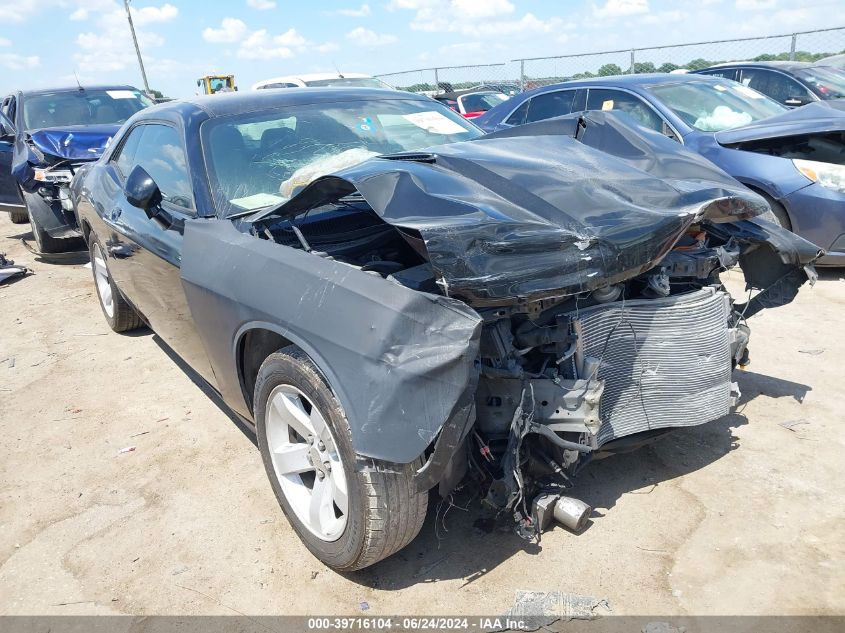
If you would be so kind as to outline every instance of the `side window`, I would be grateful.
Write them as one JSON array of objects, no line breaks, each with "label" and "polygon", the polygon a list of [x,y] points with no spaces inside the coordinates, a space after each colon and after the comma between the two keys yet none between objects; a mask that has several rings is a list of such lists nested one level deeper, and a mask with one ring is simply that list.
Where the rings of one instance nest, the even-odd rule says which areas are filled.
[{"label": "side window", "polygon": [[598,89],[590,88],[585,109],[590,110],[618,111],[626,113],[642,126],[655,130],[662,133],[663,129],[663,121],[661,117],[637,96],[622,91],[610,89]]},{"label": "side window", "polygon": [[514,126],[523,125],[526,121],[526,117],[531,99],[528,99],[521,104],[510,116],[505,122],[506,124]]},{"label": "side window", "polygon": [[140,165],[148,172],[160,189],[163,200],[171,204],[190,210],[194,209],[190,181],[183,144],[176,129],[165,125],[147,124],[135,129],[143,131],[135,151],[133,165]]},{"label": "side window", "polygon": [[735,80],[737,76],[737,69],[715,69],[705,71],[700,74],[705,74],[711,76],[719,77],[732,80]]},{"label": "side window", "polygon": [[763,69],[744,69],[742,73],[742,83],[782,103],[792,98],[808,99],[812,101],[812,95],[808,90],[796,81],[783,74]]},{"label": "side window", "polygon": [[16,118],[16,100],[14,96],[10,96],[8,105],[5,113],[8,119],[15,125]]},{"label": "side window", "polygon": [[571,113],[576,90],[567,90],[546,93],[532,97],[525,122],[533,122],[548,119],[554,117],[566,115]]},{"label": "side window", "polygon": [[144,126],[140,125],[133,128],[129,131],[128,135],[116,154],[111,156],[110,160],[124,179],[130,174],[131,170],[135,163],[133,162],[135,155],[143,130]]}]

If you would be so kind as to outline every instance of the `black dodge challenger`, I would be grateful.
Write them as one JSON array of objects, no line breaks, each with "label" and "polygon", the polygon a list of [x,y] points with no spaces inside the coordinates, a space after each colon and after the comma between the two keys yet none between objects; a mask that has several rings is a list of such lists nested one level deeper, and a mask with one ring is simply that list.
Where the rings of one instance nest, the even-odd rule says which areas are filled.
[{"label": "black dodge challenger", "polygon": [[[520,536],[532,539],[554,519],[577,531],[589,517],[589,507],[566,494],[577,471],[590,460],[647,442],[671,429],[707,423],[729,413],[739,394],[731,370],[748,362],[749,318],[763,308],[787,304],[813,273],[819,248],[759,217],[769,212],[764,201],[708,162],[672,141],[609,112],[583,113],[485,136],[469,122],[424,96],[367,89],[300,90],[214,96],[153,106],[136,114],[121,128],[99,161],[78,170],[70,194],[93,261],[94,279],[105,318],[118,333],[147,324],[216,390],[235,412],[255,427],[266,471],[283,510],[306,546],[326,564],[343,571],[364,568],[408,545],[422,527],[431,488],[445,496],[464,480],[480,487],[487,509],[513,523]],[[718,277],[739,264],[748,283],[749,300],[736,304]]]}]

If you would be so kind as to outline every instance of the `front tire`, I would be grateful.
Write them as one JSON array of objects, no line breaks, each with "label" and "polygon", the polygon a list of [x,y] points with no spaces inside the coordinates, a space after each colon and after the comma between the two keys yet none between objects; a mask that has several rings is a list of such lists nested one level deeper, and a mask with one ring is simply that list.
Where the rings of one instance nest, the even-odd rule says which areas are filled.
[{"label": "front tire", "polygon": [[428,499],[427,492],[418,492],[414,484],[414,473],[421,465],[421,458],[409,464],[388,464],[372,460],[358,460],[353,447],[349,425],[338,401],[309,357],[297,347],[290,346],[270,355],[259,368],[254,395],[254,410],[258,442],[265,468],[278,501],[291,524],[308,549],[326,565],[340,571],[359,570],[380,561],[406,546],[419,532],[425,517]]},{"label": "front tire", "polygon": [[25,211],[10,211],[10,219],[13,224],[26,224],[29,220],[29,216],[28,211],[24,210]]},{"label": "front tire", "polygon": [[66,240],[54,238],[51,236],[42,228],[33,215],[27,214],[36,246],[37,252],[48,254],[65,252],[67,250]]},{"label": "front tire", "polygon": [[90,235],[89,252],[97,295],[104,317],[113,331],[118,332],[123,332],[135,329],[144,324],[135,311],[122,296],[109,272],[105,253],[93,232]]}]

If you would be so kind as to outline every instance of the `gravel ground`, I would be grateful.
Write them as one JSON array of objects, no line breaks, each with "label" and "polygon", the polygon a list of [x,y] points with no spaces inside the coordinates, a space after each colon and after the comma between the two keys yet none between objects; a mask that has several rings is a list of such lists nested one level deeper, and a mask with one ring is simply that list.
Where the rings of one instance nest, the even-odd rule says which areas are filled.
[{"label": "gravel ground", "polygon": [[[267,482],[253,438],[148,329],[128,336],[111,333],[101,315],[84,255],[58,264],[40,261],[19,243],[29,232],[0,213],[0,250],[36,273],[0,288],[0,596],[0,614],[361,614],[360,602],[368,602],[367,615],[503,613],[513,604],[515,590],[557,591],[606,599],[615,614],[845,614],[845,463],[843,459],[845,339],[842,335],[845,283],[842,271],[825,271],[815,288],[804,287],[794,304],[752,318],[751,366],[737,375],[743,395],[739,412],[701,427],[678,431],[644,450],[590,464],[573,493],[597,508],[588,529],[577,537],[558,527],[533,546],[506,532],[483,533],[473,528],[478,502],[430,513],[421,534],[406,550],[363,572],[341,575],[330,571],[306,551],[284,519]],[[740,292],[739,276],[733,273],[730,285]]]}]

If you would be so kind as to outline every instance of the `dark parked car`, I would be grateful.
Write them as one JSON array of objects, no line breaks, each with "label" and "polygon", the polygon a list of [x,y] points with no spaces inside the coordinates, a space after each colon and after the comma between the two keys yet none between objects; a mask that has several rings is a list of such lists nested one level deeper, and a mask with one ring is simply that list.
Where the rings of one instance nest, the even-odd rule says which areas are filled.
[{"label": "dark parked car", "polygon": [[15,92],[5,97],[0,107],[2,132],[0,136],[0,210],[10,211],[13,223],[24,223],[29,221],[38,250],[45,253],[62,252],[80,244],[80,234],[74,220],[67,189],[74,172],[80,165],[97,160],[120,125],[139,110],[154,103],[147,96],[131,86],[119,85]]},{"label": "dark parked car", "polygon": [[[425,97],[392,91],[303,89],[222,95],[164,104],[139,112],[123,128],[98,162],[81,168],[70,187],[80,226],[90,247],[95,284],[105,318],[116,332],[148,323],[256,432],[266,472],[285,515],[308,548],[329,566],[346,570],[366,567],[406,546],[421,529],[431,487],[447,496],[470,470],[491,506],[530,539],[554,518],[576,530],[586,523],[590,507],[564,495],[573,474],[591,458],[643,443],[672,428],[702,424],[727,414],[738,396],[731,367],[748,362],[748,319],[760,309],[789,302],[812,273],[818,248],[773,224],[755,219],[766,203],[716,167],[658,134],[635,134],[613,114],[599,113],[485,136],[455,113]],[[719,281],[719,271],[740,261],[750,286],[762,290],[749,303],[735,305]]]},{"label": "dark parked car", "polygon": [[819,264],[845,266],[845,103],[837,101],[820,102],[792,110],[735,81],[700,75],[666,74],[645,74],[597,78],[565,82],[520,94],[473,121],[484,130],[492,131],[585,110],[621,111],[635,123],[675,139],[687,148],[706,157],[741,182],[766,198],[779,223],[828,251]]},{"label": "dark parked car", "polygon": [[845,97],[845,72],[830,66],[817,63],[786,61],[774,61],[770,62],[739,62],[722,64],[693,72],[735,80],[789,107],[796,107],[821,100],[837,99]]}]

